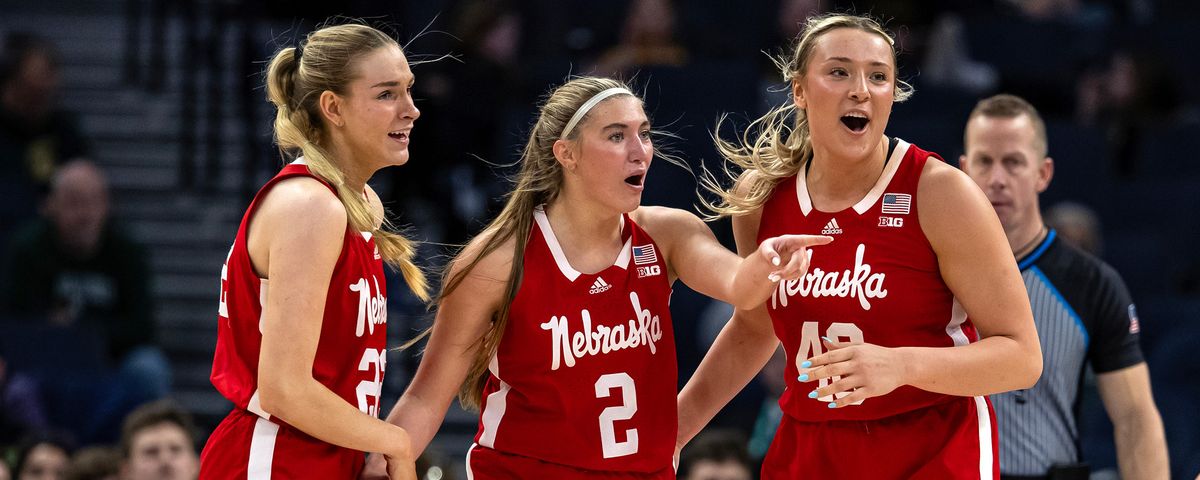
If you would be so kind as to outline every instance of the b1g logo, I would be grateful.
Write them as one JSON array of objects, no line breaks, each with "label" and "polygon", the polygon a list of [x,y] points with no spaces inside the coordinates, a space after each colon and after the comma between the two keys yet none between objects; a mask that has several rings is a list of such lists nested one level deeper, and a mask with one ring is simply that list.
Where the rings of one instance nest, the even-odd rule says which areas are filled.
[{"label": "b1g logo", "polygon": [[883,227],[902,227],[904,218],[900,217],[894,217],[882,216],[879,218],[879,222],[878,226]]},{"label": "b1g logo", "polygon": [[638,278],[642,278],[652,276],[656,276],[661,274],[661,267],[658,265],[652,265],[648,266],[643,266],[637,267]]}]

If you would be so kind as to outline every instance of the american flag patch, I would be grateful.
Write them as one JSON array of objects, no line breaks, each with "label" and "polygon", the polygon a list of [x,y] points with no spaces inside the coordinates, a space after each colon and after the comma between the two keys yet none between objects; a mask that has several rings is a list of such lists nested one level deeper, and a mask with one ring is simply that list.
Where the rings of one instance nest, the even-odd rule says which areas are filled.
[{"label": "american flag patch", "polygon": [[882,202],[882,213],[887,214],[910,214],[911,194],[885,193]]},{"label": "american flag patch", "polygon": [[646,244],[648,245],[634,246],[632,248],[632,252],[635,265],[640,265],[655,264],[658,260],[655,248],[653,244]]},{"label": "american flag patch", "polygon": [[1128,308],[1128,313],[1130,318],[1129,329],[1129,334],[1136,334],[1140,332],[1140,327],[1135,305],[1130,304]]}]

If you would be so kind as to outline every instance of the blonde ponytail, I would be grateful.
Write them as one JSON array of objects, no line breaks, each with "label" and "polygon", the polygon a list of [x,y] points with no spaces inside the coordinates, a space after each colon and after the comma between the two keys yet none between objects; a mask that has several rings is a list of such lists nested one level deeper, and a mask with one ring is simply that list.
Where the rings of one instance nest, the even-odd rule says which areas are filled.
[{"label": "blonde ponytail", "polygon": [[344,95],[346,85],[353,76],[354,60],[382,47],[399,45],[391,38],[374,28],[357,24],[344,24],[322,28],[309,35],[297,63],[297,47],[287,47],[277,53],[268,66],[266,86],[268,98],[277,110],[274,122],[275,142],[285,155],[296,156],[303,155],[311,173],[333,186],[347,213],[349,227],[356,231],[370,232],[384,261],[399,271],[414,294],[424,301],[429,299],[428,286],[424,274],[414,262],[416,247],[413,241],[394,231],[394,226],[385,218],[377,219],[364,192],[351,190],[346,184],[343,172],[323,147],[326,140],[317,105],[317,97],[326,90]]}]

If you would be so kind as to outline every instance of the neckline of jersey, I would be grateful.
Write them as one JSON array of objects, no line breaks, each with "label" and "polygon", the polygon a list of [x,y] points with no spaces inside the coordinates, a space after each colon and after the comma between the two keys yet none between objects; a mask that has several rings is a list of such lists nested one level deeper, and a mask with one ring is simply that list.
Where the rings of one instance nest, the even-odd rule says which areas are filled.
[{"label": "neckline of jersey", "polygon": [[631,253],[632,231],[624,214],[621,217],[621,234],[625,240],[613,264],[599,271],[592,273],[583,273],[573,267],[568,260],[555,234],[544,210],[544,205],[539,205],[533,212],[535,222],[538,226],[556,264],[561,274],[573,283],[581,276],[598,276],[615,267],[627,270]]},{"label": "neckline of jersey", "polygon": [[859,201],[850,207],[834,212],[827,212],[816,209],[813,205],[808,191],[806,182],[808,165],[803,166],[796,176],[796,191],[797,199],[803,215],[807,216],[814,211],[829,215],[837,215],[852,210],[860,216],[869,211],[874,204],[878,202],[891,182],[905,157],[910,145],[909,143],[897,137],[892,137],[889,141],[889,154],[882,172],[872,189]]}]

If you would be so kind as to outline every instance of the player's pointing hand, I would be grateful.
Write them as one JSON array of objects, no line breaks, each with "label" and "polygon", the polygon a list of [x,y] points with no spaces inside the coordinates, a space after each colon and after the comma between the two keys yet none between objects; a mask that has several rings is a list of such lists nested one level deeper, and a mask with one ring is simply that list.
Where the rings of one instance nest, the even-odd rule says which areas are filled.
[{"label": "player's pointing hand", "polygon": [[780,268],[770,273],[769,277],[771,281],[776,282],[783,280],[793,280],[805,275],[809,264],[809,247],[828,244],[833,241],[833,237],[821,235],[782,235],[764,240],[759,246],[758,253],[773,265]]}]

